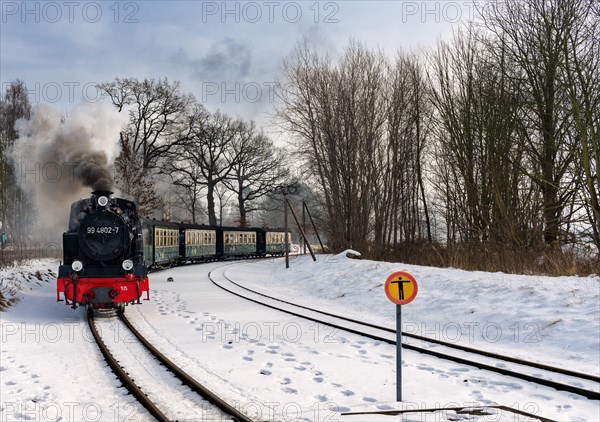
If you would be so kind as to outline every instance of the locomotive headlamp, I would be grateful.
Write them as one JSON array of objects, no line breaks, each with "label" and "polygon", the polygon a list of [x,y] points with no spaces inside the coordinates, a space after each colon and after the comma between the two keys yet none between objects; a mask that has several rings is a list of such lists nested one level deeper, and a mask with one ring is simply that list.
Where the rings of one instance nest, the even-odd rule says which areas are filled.
[{"label": "locomotive headlamp", "polygon": [[83,268],[83,264],[81,261],[77,260],[75,260],[71,265],[72,270],[76,272],[78,272],[82,270]]},{"label": "locomotive headlamp", "polygon": [[98,198],[98,205],[102,206],[106,206],[108,203],[108,198],[106,196],[102,196]]},{"label": "locomotive headlamp", "polygon": [[122,262],[122,268],[126,271],[128,271],[132,269],[134,265],[132,261],[128,259]]}]

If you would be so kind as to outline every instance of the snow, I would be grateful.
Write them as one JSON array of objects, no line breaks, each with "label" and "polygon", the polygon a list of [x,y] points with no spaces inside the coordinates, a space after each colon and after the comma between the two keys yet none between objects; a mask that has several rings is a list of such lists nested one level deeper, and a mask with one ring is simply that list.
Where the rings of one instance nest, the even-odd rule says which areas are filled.
[{"label": "snow", "polygon": [[[373,322],[394,326],[394,305],[389,304],[381,288],[386,277],[395,270],[410,271],[421,284],[416,300],[403,308],[404,329],[449,340],[459,327],[462,335],[454,341],[498,352],[505,352],[592,373],[599,373],[599,302],[597,277],[528,277],[428,268],[347,258],[343,256],[320,256],[316,264],[308,257],[293,257],[289,271],[280,259],[231,264],[215,263],[177,268],[151,274],[151,300],[127,308],[128,317],[146,338],[190,375],[256,420],[424,420],[420,414],[397,416],[368,415],[342,416],[346,412],[473,405],[502,404],[557,420],[600,420],[600,403],[530,383],[404,350],[403,381],[404,403],[395,403],[395,347],[284,314],[235,297],[212,284],[207,275],[226,276],[265,293]],[[57,262],[40,261],[1,273],[3,287],[9,277],[22,286],[18,303],[1,313],[0,400],[0,420],[56,420],[57,413],[64,420],[152,420],[122,388],[108,368],[87,329],[83,308],[75,311],[55,301],[54,280],[48,270],[56,270]],[[493,416],[460,416],[451,411],[428,415],[427,420],[526,420],[494,409]],[[136,358],[136,349],[131,346],[127,365],[137,364],[144,370],[152,364]],[[25,277],[40,270],[43,280]],[[473,336],[463,327],[472,322]]]}]

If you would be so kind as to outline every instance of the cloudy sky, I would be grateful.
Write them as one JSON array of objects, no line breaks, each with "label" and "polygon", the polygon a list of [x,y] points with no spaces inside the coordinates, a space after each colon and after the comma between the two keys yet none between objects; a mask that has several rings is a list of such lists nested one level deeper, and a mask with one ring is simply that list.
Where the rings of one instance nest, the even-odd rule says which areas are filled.
[{"label": "cloudy sky", "polygon": [[255,120],[262,125],[268,124],[267,116],[272,108],[269,86],[279,77],[282,60],[289,54],[300,39],[307,38],[316,45],[335,54],[342,51],[351,37],[393,55],[397,48],[418,49],[433,45],[439,37],[446,37],[451,33],[453,24],[469,17],[473,12],[473,3],[468,1],[278,1],[251,2],[171,1],[28,1],[1,1],[2,19],[0,26],[0,79],[3,93],[7,83],[19,77],[27,83],[32,103],[50,103],[61,109],[67,109],[83,101],[95,101],[97,93],[92,85],[119,77],[156,78],[163,77],[181,81],[184,90],[192,93],[211,110],[221,109],[233,115]]}]

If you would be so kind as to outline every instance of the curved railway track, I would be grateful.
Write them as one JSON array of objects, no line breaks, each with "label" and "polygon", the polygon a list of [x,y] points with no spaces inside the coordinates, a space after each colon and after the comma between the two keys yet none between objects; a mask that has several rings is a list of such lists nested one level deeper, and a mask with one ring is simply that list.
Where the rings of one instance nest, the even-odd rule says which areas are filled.
[{"label": "curved railway track", "polygon": [[[455,344],[410,333],[403,332],[402,336],[448,349],[450,353],[437,351],[410,343],[403,342],[402,347],[406,349],[467,365],[494,372],[564,391],[580,395],[592,400],[600,400],[600,377],[593,375],[547,365]],[[305,306],[300,305],[256,291],[241,285],[228,278],[223,270],[222,276],[224,280],[216,281],[214,273],[222,267],[209,272],[209,280],[218,287],[232,294],[261,305],[342,330],[391,344],[396,344],[396,330],[388,327],[384,327],[333,314]],[[581,386],[582,381],[597,383],[594,390],[585,388]],[[571,378],[571,384],[557,381],[551,378],[558,376]],[[546,371],[551,377],[541,377],[530,372]],[[473,360],[473,356],[496,361],[489,363]],[[506,361],[516,367],[512,370],[496,365],[505,365]],[[451,351],[456,351],[463,356],[458,356]],[[518,370],[525,370],[531,373],[523,373]],[[256,296],[251,298],[247,293]],[[466,354],[472,357],[464,356]]]},{"label": "curved railway track", "polygon": [[[209,402],[225,414],[230,416],[232,420],[240,422],[251,422],[251,419],[226,402],[200,383],[199,383],[171,361],[153,346],[137,331],[126,317],[122,314],[118,313],[119,318],[138,341],[162,366],[203,399]],[[115,374],[125,387],[151,415],[161,422],[166,422],[172,420],[166,416],[164,411],[159,408],[134,381],[109,350],[97,329],[92,312],[88,312],[87,320],[91,331],[105,359]]]}]

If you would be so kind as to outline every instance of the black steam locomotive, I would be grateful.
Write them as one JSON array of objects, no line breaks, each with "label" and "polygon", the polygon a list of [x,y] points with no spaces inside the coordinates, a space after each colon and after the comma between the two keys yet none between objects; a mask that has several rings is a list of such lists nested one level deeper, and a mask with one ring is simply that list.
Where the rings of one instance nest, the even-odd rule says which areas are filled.
[{"label": "black steam locomotive", "polygon": [[148,270],[143,258],[143,244],[141,222],[135,203],[124,199],[110,197],[113,192],[103,191],[94,191],[89,199],[83,199],[72,204],[69,221],[69,230],[63,234],[63,244],[64,262],[59,268],[57,284],[57,301],[62,291],[67,303],[75,309],[78,304],[84,304],[97,308],[109,308],[122,306],[126,303],[138,301],[144,291],[148,294]]}]

